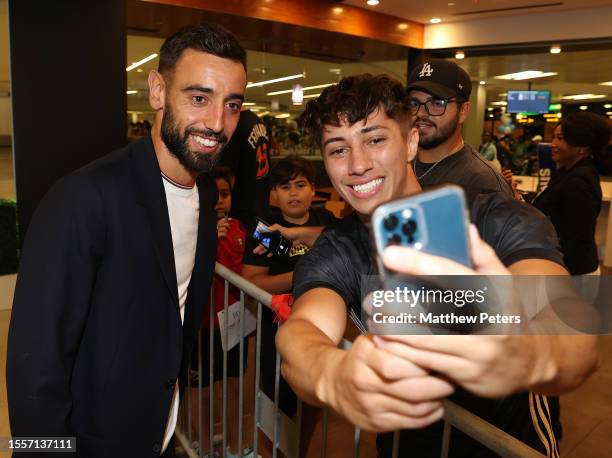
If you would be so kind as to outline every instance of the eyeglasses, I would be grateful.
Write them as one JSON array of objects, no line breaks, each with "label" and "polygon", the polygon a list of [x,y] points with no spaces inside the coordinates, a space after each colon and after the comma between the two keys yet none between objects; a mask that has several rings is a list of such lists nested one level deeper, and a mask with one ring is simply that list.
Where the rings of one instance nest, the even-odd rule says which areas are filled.
[{"label": "eyeglasses", "polygon": [[457,100],[439,99],[430,99],[425,102],[421,102],[416,99],[410,99],[408,103],[409,110],[411,115],[416,116],[419,111],[421,106],[424,106],[427,113],[431,116],[441,116],[445,113],[448,103],[461,103]]}]

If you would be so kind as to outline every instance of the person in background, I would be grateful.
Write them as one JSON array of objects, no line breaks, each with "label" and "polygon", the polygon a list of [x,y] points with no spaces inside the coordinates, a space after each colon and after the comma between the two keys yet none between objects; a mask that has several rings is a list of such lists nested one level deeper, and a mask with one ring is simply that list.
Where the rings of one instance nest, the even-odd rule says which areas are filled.
[{"label": "person in background", "polygon": [[492,141],[492,137],[490,131],[484,131],[482,137],[482,143],[479,148],[480,155],[490,163],[496,171],[501,173],[501,165],[497,158],[497,149],[494,142]]},{"label": "person in background", "polygon": [[[595,228],[602,202],[602,194],[598,170],[598,163],[602,158],[603,151],[610,140],[611,128],[607,119],[597,114],[586,112],[575,112],[563,117],[561,122],[555,129],[552,144],[552,157],[558,168],[553,174],[547,188],[533,201],[533,205],[549,217],[557,232],[565,263],[571,275],[599,274],[599,264],[597,246],[595,242]],[[584,291],[592,300],[598,286],[590,282],[591,287]]]},{"label": "person in background", "polygon": [[240,119],[236,131],[221,156],[219,164],[230,168],[235,178],[232,193],[232,207],[230,213],[232,217],[239,219],[246,228],[250,228],[253,224],[255,216],[267,214],[269,207],[270,180],[269,176],[270,164],[270,156],[269,151],[270,143],[265,124],[256,114],[249,110],[243,110],[240,115]]},{"label": "person in background", "polygon": [[[272,186],[278,200],[278,209],[272,209],[268,223],[272,224],[271,229],[280,231],[294,243],[286,258],[253,253],[258,243],[251,237],[247,243],[242,273],[243,277],[272,294],[292,293],[293,272],[300,259],[308,252],[324,226],[334,223],[336,219],[330,211],[324,208],[312,208],[311,203],[315,193],[314,180],[316,176],[311,162],[299,156],[290,156],[278,161],[271,170]],[[269,309],[264,308],[262,320],[261,343],[261,388],[270,399],[274,400],[274,387],[276,354],[275,341],[277,326],[273,323],[274,315]],[[288,417],[295,415],[297,407],[297,398],[285,380],[281,378],[279,390],[279,406]],[[318,409],[310,409],[304,405],[303,409],[301,449],[305,451],[311,438],[318,414]]]},{"label": "person in background", "polygon": [[410,113],[414,127],[418,130],[419,146],[417,158],[412,162],[413,170],[422,188],[442,184],[455,184],[461,186],[469,196],[483,192],[503,192],[511,196],[511,189],[491,163],[478,154],[471,146],[465,144],[462,131],[463,125],[470,114],[471,104],[469,100],[472,86],[469,75],[455,63],[441,59],[431,59],[414,69],[409,76],[407,87]]},{"label": "person in background", "polygon": [[[217,218],[217,230],[218,240],[216,254],[217,262],[239,274],[242,267],[246,237],[246,231],[240,220],[228,217],[232,202],[231,183],[234,180],[228,167],[216,166],[212,172],[219,195],[215,210]],[[202,377],[202,403],[204,407],[201,436],[203,442],[194,445],[205,453],[211,453],[209,434],[210,421],[208,406],[211,401],[209,384],[210,378],[209,370],[210,342],[209,332],[210,328],[210,313],[204,313],[201,340],[201,351],[195,349],[192,354],[191,373],[192,399],[197,399],[199,383],[198,376],[198,366],[201,359]],[[239,365],[239,344],[228,350],[228,385],[228,445],[227,456],[231,458],[241,456],[242,444],[238,444],[238,417],[239,375],[245,368]],[[223,351],[217,313],[224,310],[225,282],[221,276],[215,274],[213,282],[214,288],[214,328],[213,361],[213,380],[218,383],[223,377]],[[192,401],[192,423],[194,430],[194,437],[198,440],[198,404]],[[228,306],[240,300],[239,290],[235,286],[229,285],[228,296]],[[244,355],[248,354],[248,340],[244,338]],[[214,392],[221,393],[220,387],[216,386]],[[243,361],[246,365],[246,355]]]}]

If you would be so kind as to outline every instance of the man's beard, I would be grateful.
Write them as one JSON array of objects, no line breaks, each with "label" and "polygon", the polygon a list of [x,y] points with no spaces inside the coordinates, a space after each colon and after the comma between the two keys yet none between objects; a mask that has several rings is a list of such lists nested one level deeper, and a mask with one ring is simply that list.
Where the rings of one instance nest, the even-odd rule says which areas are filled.
[{"label": "man's beard", "polygon": [[[446,126],[441,126],[435,123],[436,130],[432,136],[427,138],[421,135],[419,138],[419,147],[425,150],[433,149],[447,141],[455,132],[458,126],[460,114],[459,111],[453,120],[450,120]],[[421,122],[428,122],[433,125],[434,123],[426,118],[421,118]]]},{"label": "man's beard", "polygon": [[[178,159],[181,164],[189,170],[197,173],[210,172],[219,159],[223,148],[227,143],[227,137],[222,133],[217,133],[210,129],[201,130],[192,128],[187,128],[182,137],[171,106],[166,100],[161,126],[161,137],[168,150]],[[199,153],[190,149],[188,145],[188,139],[190,134],[197,134],[216,139],[219,144],[219,148],[217,152],[213,154]]]}]

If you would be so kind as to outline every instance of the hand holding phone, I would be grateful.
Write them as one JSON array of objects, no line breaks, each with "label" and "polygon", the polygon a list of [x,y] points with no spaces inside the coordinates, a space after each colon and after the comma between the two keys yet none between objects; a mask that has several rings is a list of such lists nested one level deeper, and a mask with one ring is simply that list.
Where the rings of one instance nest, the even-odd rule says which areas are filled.
[{"label": "hand holding phone", "polygon": [[272,231],[267,223],[260,219],[257,219],[257,224],[251,235],[256,240],[263,246],[265,247],[268,252],[275,256],[286,256],[289,250],[292,246],[292,242],[287,239],[278,231]]}]

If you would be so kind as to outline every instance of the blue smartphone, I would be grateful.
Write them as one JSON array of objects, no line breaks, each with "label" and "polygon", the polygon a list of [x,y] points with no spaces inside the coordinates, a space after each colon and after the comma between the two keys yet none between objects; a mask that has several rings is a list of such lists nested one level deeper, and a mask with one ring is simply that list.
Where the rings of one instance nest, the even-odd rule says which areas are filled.
[{"label": "blue smartphone", "polygon": [[468,229],[469,225],[469,218],[466,208],[464,191],[459,187],[452,185],[445,185],[404,198],[386,203],[377,207],[372,216],[372,229],[378,254],[381,255],[385,248],[390,245],[396,245],[407,246],[431,254],[451,259],[467,266],[471,266]]}]

